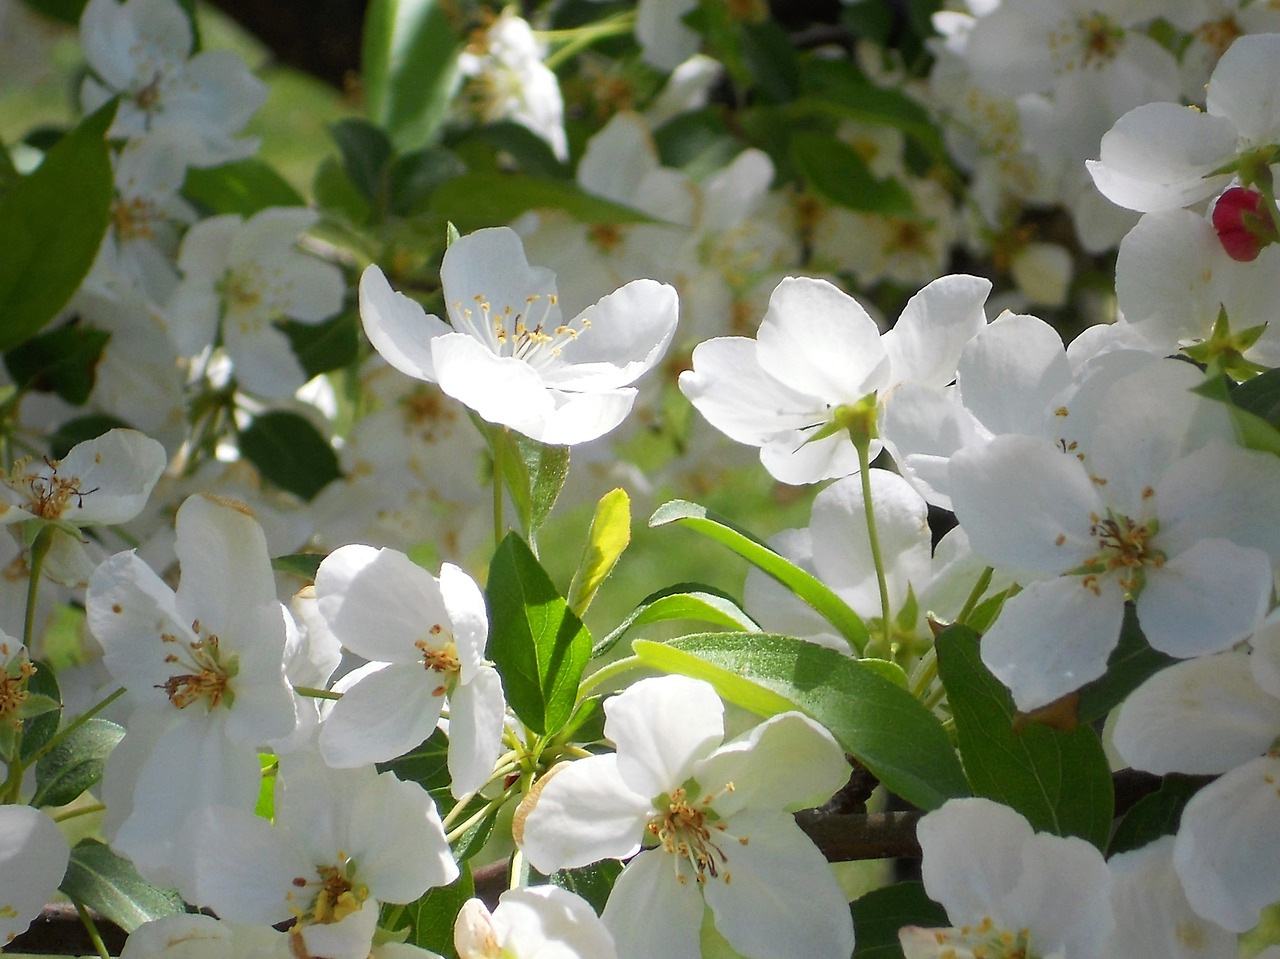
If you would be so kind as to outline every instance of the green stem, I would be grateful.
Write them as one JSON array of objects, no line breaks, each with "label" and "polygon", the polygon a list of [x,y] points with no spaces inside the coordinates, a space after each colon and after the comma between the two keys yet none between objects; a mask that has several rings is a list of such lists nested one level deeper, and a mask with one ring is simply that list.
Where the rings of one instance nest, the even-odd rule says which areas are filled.
[{"label": "green stem", "polygon": [[501,544],[505,532],[503,517],[503,452],[505,437],[505,427],[499,435],[495,435],[492,442],[493,496],[494,540],[495,550]]},{"label": "green stem", "polygon": [[876,575],[881,607],[883,654],[885,658],[892,658],[893,651],[892,630],[892,614],[882,553],[879,542],[870,478],[869,444],[854,441],[859,463],[861,487],[864,499],[864,507],[869,543]]},{"label": "green stem", "polygon": [[54,526],[43,525],[30,546],[29,557],[29,572],[23,632],[23,643],[30,656],[32,653],[32,644],[40,574],[45,559],[52,543],[52,537],[58,532]]},{"label": "green stem", "polygon": [[540,40],[551,41],[566,40],[565,44],[547,57],[544,62],[545,67],[553,71],[572,56],[601,39],[631,32],[635,23],[635,11],[625,12],[587,26],[565,30],[545,31],[535,31],[535,37]]},{"label": "green stem", "polygon": [[606,665],[583,679],[580,683],[577,699],[579,703],[584,700],[589,692],[606,681],[630,671],[643,667],[644,665],[638,656],[633,655],[616,660]]},{"label": "green stem", "polygon": [[446,834],[446,838],[450,845],[492,813],[496,812],[510,797],[505,793],[491,801]]},{"label": "green stem", "polygon": [[28,766],[56,748],[69,736],[126,692],[125,687],[120,687],[62,728],[35,752],[29,759]]},{"label": "green stem", "polygon": [[966,624],[968,619],[972,614],[982,596],[990,585],[993,575],[993,567],[986,567],[973,588],[955,621],[956,624]]},{"label": "green stem", "polygon": [[100,959],[111,959],[110,955],[92,918],[83,904],[72,897],[77,913]]},{"label": "green stem", "polygon": [[52,817],[54,821],[60,823],[82,816],[105,811],[106,807],[104,803],[96,803],[58,814]]},{"label": "green stem", "polygon": [[923,656],[913,672],[910,682],[910,689],[912,694],[916,699],[923,700],[928,689],[937,675],[937,662],[936,647],[931,646]]}]

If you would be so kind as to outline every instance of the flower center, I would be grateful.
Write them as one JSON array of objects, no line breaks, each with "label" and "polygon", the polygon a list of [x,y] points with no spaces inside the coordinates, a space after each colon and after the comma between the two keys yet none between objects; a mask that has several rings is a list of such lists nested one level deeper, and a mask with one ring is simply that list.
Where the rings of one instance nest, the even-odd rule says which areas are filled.
[{"label": "flower center", "polygon": [[1029,943],[1030,934],[1028,929],[1013,931],[998,925],[991,917],[984,917],[979,923],[955,928],[919,929],[903,930],[903,948],[908,959],[922,959],[926,956],[953,959],[963,957],[975,959],[1036,959],[1036,954],[1031,951]]},{"label": "flower center", "polygon": [[[729,858],[721,844],[727,839],[746,846],[748,838],[729,835],[725,823],[712,807],[717,794],[702,794],[696,781],[690,780],[683,786],[661,795],[653,802],[658,814],[649,821],[646,828],[663,850],[674,855],[677,880],[683,884],[687,878],[680,870],[680,861],[688,862],[693,868],[696,882],[703,885],[708,877],[729,883],[731,878],[727,865]],[[733,783],[727,783],[721,792],[734,792]]]},{"label": "flower center", "polygon": [[496,354],[523,360],[536,368],[559,356],[566,344],[576,339],[592,326],[589,318],[581,316],[574,321],[577,325],[561,322],[557,293],[546,293],[527,296],[523,309],[517,312],[510,304],[497,311],[491,302],[481,294],[474,296],[475,308],[464,307],[461,301],[453,301],[453,312],[474,336],[489,344]]},{"label": "flower center", "polygon": [[192,622],[192,630],[199,639],[186,641],[170,633],[161,633],[161,641],[174,647],[165,656],[165,662],[175,667],[186,668],[187,672],[175,673],[157,687],[163,689],[174,706],[182,710],[198,700],[205,701],[207,709],[211,710],[225,703],[229,707],[233,705],[234,695],[229,682],[238,672],[238,659],[234,655],[223,656],[217,635],[203,631],[199,619]]},{"label": "flower center", "polygon": [[1099,551],[1078,569],[1083,575],[1082,584],[1096,594],[1100,593],[1099,576],[1116,573],[1118,582],[1125,591],[1126,597],[1132,599],[1141,591],[1146,566],[1161,567],[1167,557],[1152,545],[1159,523],[1154,519],[1139,523],[1123,515],[1109,511],[1104,519],[1092,513],[1090,535],[1096,538]]},{"label": "flower center", "polygon": [[[29,660],[23,650],[22,655],[9,661],[3,671],[0,671],[0,723],[16,727],[19,723],[18,712],[24,702],[28,699],[27,680],[36,672],[36,668]],[[0,656],[8,658],[10,654],[7,644],[0,644]]]},{"label": "flower center", "polygon": [[1116,57],[1124,43],[1125,31],[1105,14],[1095,12],[1072,21],[1068,20],[1061,21],[1048,35],[1048,45],[1055,75],[1059,76],[1088,69],[1100,69]]},{"label": "flower center", "polygon": [[424,669],[438,675],[438,684],[432,691],[432,695],[443,696],[450,692],[456,684],[460,669],[457,647],[452,635],[447,632],[440,623],[432,625],[429,631],[429,638],[417,640],[414,645],[422,653]]},{"label": "flower center", "polygon": [[154,225],[162,219],[155,203],[146,197],[121,198],[113,203],[111,212],[112,222],[117,239],[121,242],[152,238],[154,234]]},{"label": "flower center", "polygon": [[[352,860],[339,850],[338,857],[340,865],[316,866],[316,879],[299,876],[292,879],[292,885],[299,890],[306,890],[311,894],[306,906],[290,906],[298,920],[297,928],[305,924],[328,924],[335,923],[360,910],[369,896],[369,889],[355,878],[356,868]],[[304,895],[290,890],[286,898],[292,903]]]},{"label": "flower center", "polygon": [[33,470],[27,469],[32,460],[28,456],[16,462],[6,482],[12,489],[28,497],[28,511],[39,518],[53,520],[60,518],[75,497],[77,507],[83,506],[83,499],[98,489],[84,490],[79,489],[80,478],[59,476],[58,471],[60,461],[43,458],[44,467]]},{"label": "flower center", "polygon": [[1233,17],[1227,16],[1219,20],[1203,24],[1194,30],[1194,36],[1207,46],[1217,57],[1221,57],[1232,43],[1243,34],[1243,30]]}]

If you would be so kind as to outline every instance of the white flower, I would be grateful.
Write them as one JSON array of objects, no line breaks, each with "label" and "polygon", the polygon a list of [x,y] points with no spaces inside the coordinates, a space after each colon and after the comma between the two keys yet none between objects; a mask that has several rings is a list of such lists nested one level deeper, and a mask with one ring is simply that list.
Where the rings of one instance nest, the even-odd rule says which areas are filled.
[{"label": "white flower", "polygon": [[488,620],[483,596],[474,581],[459,567],[444,563],[438,579],[396,550],[351,544],[334,551],[318,567],[315,590],[320,615],[343,646],[372,661],[344,676],[334,689],[342,693],[322,725],[319,744],[326,761],[339,768],[389,760],[415,747],[433,733],[447,700],[449,711],[451,789],[457,797],[480,788],[488,780],[501,749],[505,705],[499,673],[482,658],[488,634]]},{"label": "white flower", "polygon": [[[954,380],[960,350],[987,322],[982,308],[991,284],[978,277],[955,275],[935,280],[911,298],[894,328],[882,336],[873,320],[857,301],[825,280],[788,276],[776,286],[756,338],[722,337],[700,343],[693,352],[693,369],[680,374],[680,389],[711,424],[739,443],[760,447],[761,462],[777,480],[795,485],[857,473],[857,452],[839,421],[846,411],[867,401],[885,403],[887,393],[908,380],[941,387]],[[870,457],[880,452],[880,442],[871,442]]]},{"label": "white flower", "polygon": [[1271,596],[1272,558],[1280,554],[1280,464],[1273,456],[1237,447],[1205,428],[1222,413],[1188,392],[1200,376],[1190,365],[1158,359],[1091,398],[1094,409],[1074,412],[1084,433],[1078,449],[1038,437],[1010,434],[958,451],[949,464],[955,510],[978,555],[1014,574],[1025,587],[1007,601],[982,643],[983,662],[1010,688],[1019,710],[1036,709],[1102,675],[1118,638],[1126,600],[1132,600],[1151,646],[1181,658],[1223,650],[1247,636],[1260,622]]},{"label": "white flower", "polygon": [[360,284],[361,315],[366,333],[382,357],[406,374],[433,382],[488,421],[512,428],[545,444],[572,445],[600,437],[620,424],[632,407],[637,391],[628,385],[659,361],[674,334],[679,306],[674,289],[651,280],[634,280],[567,322],[562,319],[553,273],[528,265],[518,236],[507,228],[484,229],[458,239],[446,252],[440,272],[451,325],[425,313],[417,303],[393,291],[376,265],[366,270]]},{"label": "white flower", "polygon": [[195,355],[221,338],[239,386],[267,398],[289,397],[307,379],[286,335],[272,324],[283,318],[316,325],[341,309],[345,286],[339,268],[295,249],[299,236],[318,221],[318,214],[305,208],[272,207],[260,211],[247,220],[232,214],[206,219],[195,225],[184,238],[177,263],[184,277],[167,305],[174,341],[184,355]]},{"label": "white flower", "polygon": [[982,798],[951,799],[921,819],[916,830],[922,851],[922,875],[928,895],[945,907],[952,929],[903,928],[899,935],[906,959],[940,959],[948,957],[985,955],[997,959],[1034,955],[1043,959],[1103,959],[1103,947],[1114,923],[1109,897],[1110,877],[1106,863],[1097,849],[1081,839],[1034,832],[1024,817],[1010,808]]},{"label": "white flower", "polygon": [[734,949],[750,959],[804,956],[808,959],[847,959],[854,944],[848,905],[823,857],[799,828],[789,812],[825,801],[848,777],[841,747],[823,728],[797,712],[777,715],[738,739],[724,743],[723,706],[709,684],[677,675],[642,680],[605,703],[605,731],[619,751],[569,762],[544,780],[516,836],[530,865],[545,873],[606,859],[634,857],[617,880],[602,917],[624,959],[696,959],[705,908],[711,908],[717,928]]},{"label": "white flower", "polygon": [[292,733],[296,722],[294,695],[283,674],[287,613],[276,599],[274,581],[262,529],[240,504],[193,495],[177,510],[175,551],[181,564],[181,579],[176,593],[131,551],[114,554],[90,578],[86,602],[89,627],[103,647],[106,668],[126,689],[135,708],[126,723],[127,734],[110,756],[104,774],[102,794],[108,808],[103,827],[108,839],[155,883],[172,884],[172,869],[182,863],[183,826],[191,810],[213,803],[253,809],[261,782],[257,746]]},{"label": "white flower", "polygon": [[1280,808],[1276,784],[1280,782],[1280,758],[1275,745],[1280,734],[1280,621],[1274,613],[1250,641],[1252,652],[1240,649],[1178,663],[1158,672],[1130,695],[1120,709],[1112,739],[1117,752],[1136,768],[1159,773],[1222,774],[1194,795],[1183,809],[1172,860],[1192,908],[1200,915],[1233,932],[1245,932],[1257,923],[1262,909],[1280,898],[1280,876],[1274,866],[1280,854]]},{"label": "white flower", "polygon": [[221,921],[209,916],[197,914],[177,914],[144,923],[130,934],[120,954],[120,959],[293,959],[287,935],[268,926],[253,926]]},{"label": "white flower", "polygon": [[212,908],[219,916],[241,922],[269,924],[296,918],[289,936],[295,940],[295,955],[324,956],[334,959],[367,959],[382,902],[412,903],[430,888],[450,884],[458,875],[434,802],[422,787],[367,766],[346,770],[328,769],[313,750],[281,756],[276,789],[274,825],[244,809],[210,806],[196,812],[187,824],[188,870],[178,887],[188,901]]},{"label": "white flower", "polygon": [[23,805],[0,805],[0,950],[23,931],[51,899],[61,883],[69,860],[70,850],[67,842],[53,820],[39,810]]},{"label": "white flower", "polygon": [[1191,205],[1219,193],[1230,182],[1232,166],[1246,172],[1251,164],[1273,165],[1276,146],[1280,141],[1280,73],[1273,68],[1280,55],[1280,34],[1258,34],[1239,38],[1221,58],[1209,82],[1205,112],[1169,103],[1147,103],[1124,114],[1101,140],[1100,159],[1087,164],[1098,189],[1115,204],[1143,212],[1158,212]]},{"label": "white flower", "polygon": [[510,889],[500,896],[497,908],[491,914],[480,899],[472,899],[464,904],[457,917],[454,928],[454,942],[460,959],[538,959],[544,957],[559,959],[615,959],[617,955],[611,935],[587,902],[554,885]]},{"label": "white flower", "polygon": [[122,96],[110,135],[134,139],[163,128],[176,128],[184,136],[188,164],[200,166],[216,165],[247,156],[257,149],[257,139],[234,137],[266,99],[267,86],[252,76],[239,56],[228,51],[206,51],[190,56],[195,41],[188,13],[174,0],[90,0],[80,18],[80,33],[85,57],[97,78],[87,76],[81,90],[81,104],[90,112],[117,94]]}]

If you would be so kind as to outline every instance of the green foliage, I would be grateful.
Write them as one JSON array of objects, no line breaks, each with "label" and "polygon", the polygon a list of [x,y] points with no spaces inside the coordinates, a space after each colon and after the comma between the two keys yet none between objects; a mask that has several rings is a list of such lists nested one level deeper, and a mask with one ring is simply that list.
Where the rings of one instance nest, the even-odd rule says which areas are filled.
[{"label": "green foliage", "polygon": [[1019,723],[1010,694],[980,661],[978,635],[964,626],[950,628],[936,639],[938,666],[954,718],[965,773],[975,794],[1004,803],[1024,815],[1034,828],[1063,836],[1076,835],[1104,849],[1108,840],[1114,808],[1114,795],[1109,766],[1097,735],[1086,725],[1065,731],[1028,721]]},{"label": "green foliage", "polygon": [[[61,709],[43,712],[24,721],[20,755],[24,762],[28,762],[49,743],[57,732],[61,719]],[[33,661],[36,671],[28,680],[27,691],[31,697],[43,697],[58,703],[62,702],[60,689],[54,670],[43,661]]]},{"label": "green foliage", "polygon": [[623,864],[615,860],[604,860],[589,866],[572,869],[560,870],[552,874],[549,878],[550,883],[577,895],[587,901],[599,916],[602,912],[614,885],[623,868]]},{"label": "green foliage", "polygon": [[1245,447],[1280,455],[1280,406],[1277,402],[1277,385],[1280,381],[1275,375],[1279,370],[1272,370],[1255,378],[1250,389],[1241,394],[1242,386],[1237,386],[1224,374],[1210,377],[1191,391],[1227,405],[1238,441]]},{"label": "green foliage", "polygon": [[867,629],[860,617],[832,590],[811,574],[790,562],[728,520],[696,504],[681,500],[674,500],[661,506],[650,518],[649,526],[654,528],[673,523],[680,523],[724,545],[784,585],[828,620],[850,643],[853,649],[860,654],[868,641]]},{"label": "green foliage", "polygon": [[630,542],[631,519],[630,500],[623,489],[614,489],[601,498],[597,504],[579,562],[571,582],[567,599],[570,609],[580,618]]},{"label": "green foliage", "polygon": [[400,916],[394,931],[407,930],[407,943],[435,952],[449,959],[456,959],[453,930],[455,920],[463,904],[475,895],[474,881],[469,866],[463,863],[459,878],[449,886],[432,888],[414,902],[403,907],[383,905],[382,916],[384,922],[392,916]]},{"label": "green foliage", "polygon": [[3,358],[5,367],[15,384],[22,389],[55,394],[70,404],[78,406],[86,403],[94,386],[96,367],[110,338],[106,331],[78,323],[69,323],[33,337],[7,351]]},{"label": "green foliage", "polygon": [[795,638],[765,634],[710,633],[683,637],[665,644],[640,640],[633,644],[637,655],[645,665],[709,681],[723,698],[764,717],[797,709],[828,728],[845,750],[859,760],[890,790],[922,809],[934,809],[947,799],[969,794],[961,766],[940,721],[901,686],[886,677],[880,667]]},{"label": "green foliage", "polygon": [[855,211],[905,216],[915,212],[910,196],[898,181],[891,178],[877,180],[860,154],[831,135],[813,132],[795,132],[790,139],[790,158],[794,167],[804,178],[810,188],[830,201]]},{"label": "green foliage", "polygon": [[490,617],[489,655],[501,674],[509,703],[521,721],[538,734],[554,734],[568,722],[574,711],[578,686],[590,654],[591,636],[569,608],[525,542],[513,532],[501,542],[490,565],[486,596]]},{"label": "green foliage", "polygon": [[97,437],[115,428],[127,427],[129,425],[115,417],[103,414],[89,414],[64,421],[47,439],[50,457],[61,460],[77,444]]},{"label": "green foliage", "polygon": [[1123,817],[1111,838],[1108,853],[1112,855],[1140,848],[1164,836],[1176,833],[1183,809],[1192,796],[1213,777],[1171,774],[1165,776],[1158,790],[1138,800]]},{"label": "green foliage", "polygon": [[438,0],[372,0],[367,8],[362,39],[362,76],[367,111],[373,122],[384,128],[399,150],[413,150],[428,145],[436,135],[444,119],[456,80],[456,59],[461,45],[447,14],[448,5]]},{"label": "green foliage", "polygon": [[287,573],[305,580],[314,581],[319,566],[326,557],[324,553],[302,553],[279,556],[272,559],[272,568],[277,571]]},{"label": "green foliage", "polygon": [[529,210],[547,208],[562,210],[580,222],[591,224],[611,224],[652,222],[652,217],[633,209],[589,194],[570,181],[544,179],[526,174],[489,171],[467,172],[442,183],[431,196],[431,211],[441,219],[452,220],[463,234],[487,227],[507,224]]},{"label": "green foliage", "polygon": [[1134,608],[1130,605],[1126,609],[1119,640],[1109,658],[1105,675],[1081,688],[1076,706],[1077,722],[1092,723],[1103,719],[1133,691],[1152,675],[1176,661],[1174,657],[1153,649],[1149,646],[1138,622]]},{"label": "green foliage", "polygon": [[271,410],[256,417],[240,434],[240,448],[243,455],[258,468],[262,475],[281,488],[309,501],[327,484],[341,475],[336,455],[327,441],[307,419],[295,413]]},{"label": "green foliage", "polygon": [[116,724],[99,718],[91,718],[40,758],[36,765],[36,791],[30,802],[36,806],[60,806],[70,803],[100,780],[107,756],[124,735],[124,729]]},{"label": "green foliage", "polygon": [[276,324],[289,338],[292,350],[308,378],[327,372],[343,369],[356,363],[359,359],[361,342],[358,311],[353,307],[339,313],[330,319],[318,324],[311,324],[294,321],[283,321]]},{"label": "green foliage", "polygon": [[0,350],[10,350],[43,328],[69,300],[91,268],[108,226],[113,193],[113,179],[106,135],[115,115],[114,100],[81,121],[49,151],[36,171],[15,181],[0,199],[0,234],[5,240],[5,253],[0,262]]},{"label": "green foliage", "polygon": [[182,192],[186,199],[204,209],[211,215],[234,214],[247,218],[266,208],[280,206],[304,206],[306,201],[273,167],[256,158],[248,158],[215,167],[207,168],[192,167],[187,170]]},{"label": "green foliage", "polygon": [[129,933],[145,922],[185,912],[185,905],[176,892],[158,888],[143,880],[129,861],[113,853],[107,846],[93,840],[83,840],[72,849],[69,865],[60,888],[68,897],[91,908]]},{"label": "green foliage", "polygon": [[856,900],[851,907],[855,924],[856,944],[853,959],[902,959],[903,954],[899,942],[898,932],[901,927],[912,925],[930,928],[950,926],[945,910],[928,897],[920,882],[904,882],[874,890]]},{"label": "green foliage", "polygon": [[659,622],[677,620],[693,620],[712,624],[728,630],[755,632],[760,628],[740,607],[736,600],[721,591],[703,584],[681,583],[657,591],[644,598],[626,618],[593,649],[593,656],[602,655],[614,646],[631,628]]},{"label": "green foliage", "polygon": [[510,494],[521,526],[531,539],[546,521],[562,489],[568,474],[570,453],[568,447],[543,444],[512,430],[485,424],[483,430],[488,436],[501,470],[501,478]]}]

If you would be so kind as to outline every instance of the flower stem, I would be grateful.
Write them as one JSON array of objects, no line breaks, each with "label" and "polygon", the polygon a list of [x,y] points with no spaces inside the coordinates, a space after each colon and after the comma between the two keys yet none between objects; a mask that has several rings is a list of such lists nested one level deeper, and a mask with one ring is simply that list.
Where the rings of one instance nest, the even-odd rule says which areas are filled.
[{"label": "flower stem", "polygon": [[869,443],[854,442],[858,458],[860,477],[869,544],[875,569],[880,600],[883,652],[884,658],[892,658],[893,650],[892,635],[893,631],[892,614],[882,553],[879,542],[869,471]]},{"label": "flower stem", "polygon": [[55,822],[61,823],[77,817],[83,816],[105,811],[106,807],[104,803],[96,803],[58,814],[52,817]]},{"label": "flower stem", "polygon": [[293,685],[293,691],[299,695],[311,698],[336,701],[341,699],[344,694],[340,693],[306,686]]},{"label": "flower stem", "polygon": [[566,40],[565,44],[545,58],[544,65],[552,71],[556,70],[561,64],[581,50],[604,38],[631,32],[635,23],[635,11],[625,11],[594,24],[566,30],[540,31],[535,32],[535,38],[544,41],[553,41]]},{"label": "flower stem", "polygon": [[42,565],[51,545],[53,536],[57,531],[53,525],[43,525],[30,546],[28,583],[23,632],[23,644],[31,656],[38,591]]},{"label": "flower stem", "polygon": [[62,728],[36,751],[29,759],[27,766],[34,762],[54,749],[79,728],[126,692],[125,687],[119,687]]},{"label": "flower stem", "polygon": [[447,841],[451,844],[456,841],[472,828],[481,822],[489,815],[496,812],[508,800],[509,796],[505,793],[491,801],[446,834]]},{"label": "flower stem", "polygon": [[592,689],[617,676],[641,667],[644,665],[638,656],[633,655],[616,660],[606,665],[583,679],[580,684],[577,698],[577,702],[581,702]]},{"label": "flower stem", "polygon": [[505,428],[491,436],[492,465],[494,536],[494,544],[495,550],[501,543],[504,535],[503,508],[503,453],[505,437]]},{"label": "flower stem", "polygon": [[110,955],[92,918],[83,904],[79,900],[71,898],[77,913],[100,959],[111,959]]},{"label": "flower stem", "polygon": [[986,567],[973,588],[955,621],[956,624],[966,624],[968,619],[972,614],[982,596],[990,585],[993,575],[993,567]]}]

